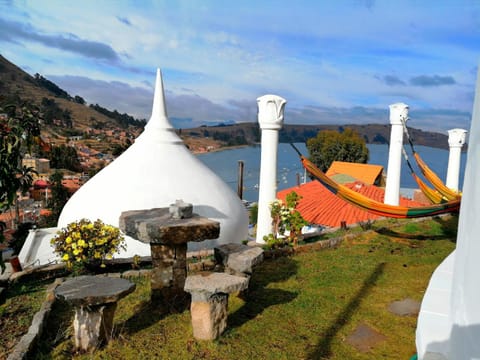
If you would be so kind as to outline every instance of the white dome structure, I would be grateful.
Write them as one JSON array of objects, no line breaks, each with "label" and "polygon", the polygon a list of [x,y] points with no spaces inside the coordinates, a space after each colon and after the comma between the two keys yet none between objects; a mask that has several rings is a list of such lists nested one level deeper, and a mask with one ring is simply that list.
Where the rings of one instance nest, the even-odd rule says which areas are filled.
[{"label": "white dome structure", "polygon": [[[63,227],[72,222],[85,218],[92,220],[100,219],[107,224],[118,226],[120,214],[124,211],[167,207],[179,199],[193,204],[193,211],[198,214],[220,222],[220,237],[216,240],[206,243],[189,243],[189,250],[195,250],[204,247],[211,247],[216,244],[238,243],[247,238],[248,226],[248,218],[246,209],[240,199],[230,187],[189,151],[183,142],[175,132],[167,117],[161,72],[157,70],[156,84],[151,118],[147,124],[144,131],[124,153],[97,174],[78,190],[66,204],[59,218],[58,227]],[[127,239],[127,254],[121,254],[121,256],[150,254],[150,246],[133,239]]]}]

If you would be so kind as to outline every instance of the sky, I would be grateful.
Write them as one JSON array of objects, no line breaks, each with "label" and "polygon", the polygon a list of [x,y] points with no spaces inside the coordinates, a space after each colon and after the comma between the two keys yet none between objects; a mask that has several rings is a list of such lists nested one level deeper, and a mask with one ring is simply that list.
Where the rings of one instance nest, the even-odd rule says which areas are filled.
[{"label": "sky", "polygon": [[118,0],[52,1],[0,0],[0,54],[30,74],[39,73],[73,95],[79,95],[87,101],[140,118],[150,119],[156,68],[162,71],[169,118],[176,127],[188,128],[204,124],[257,121],[257,98],[266,94],[275,94],[286,99],[285,124],[346,124],[389,123],[389,105],[400,101],[409,105],[409,126],[430,131],[444,132],[453,128],[469,129],[480,53],[480,0],[289,0],[204,0],[126,1]]}]

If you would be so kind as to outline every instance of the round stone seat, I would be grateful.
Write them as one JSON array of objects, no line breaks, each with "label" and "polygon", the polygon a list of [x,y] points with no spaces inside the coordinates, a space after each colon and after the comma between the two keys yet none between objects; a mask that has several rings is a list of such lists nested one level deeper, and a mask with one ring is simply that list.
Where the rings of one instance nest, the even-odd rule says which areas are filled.
[{"label": "round stone seat", "polygon": [[68,302],[75,307],[74,328],[74,336],[76,348],[82,351],[88,351],[93,350],[109,340],[112,334],[114,311],[119,300],[135,290],[136,285],[125,279],[93,276],[79,276],[68,280],[55,289],[55,296],[58,298]]}]

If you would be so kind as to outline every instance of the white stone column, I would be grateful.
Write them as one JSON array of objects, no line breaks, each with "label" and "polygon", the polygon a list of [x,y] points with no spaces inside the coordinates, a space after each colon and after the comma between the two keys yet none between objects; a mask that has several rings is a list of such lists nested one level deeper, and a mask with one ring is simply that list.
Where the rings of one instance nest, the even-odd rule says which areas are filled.
[{"label": "white stone column", "polygon": [[387,174],[384,203],[391,205],[399,205],[400,186],[401,166],[402,157],[403,135],[404,134],[403,123],[408,120],[408,105],[401,103],[396,103],[391,105],[390,106],[390,116],[391,132],[389,150],[389,154]]},{"label": "white stone column", "polygon": [[284,113],[284,108],[287,100],[275,95],[265,95],[257,99],[258,109],[258,121],[262,132],[261,139],[261,154],[260,177],[259,190],[258,211],[256,243],[264,243],[263,237],[268,234],[272,233],[272,219],[270,213],[270,204],[276,199],[277,183],[277,163],[278,141],[278,131],[283,127]]},{"label": "white stone column", "polygon": [[466,135],[467,131],[463,129],[456,128],[448,131],[449,137],[448,141],[450,150],[449,155],[448,167],[446,181],[446,186],[453,190],[458,191],[459,176],[460,172],[461,158],[461,149],[464,144],[466,139]]}]

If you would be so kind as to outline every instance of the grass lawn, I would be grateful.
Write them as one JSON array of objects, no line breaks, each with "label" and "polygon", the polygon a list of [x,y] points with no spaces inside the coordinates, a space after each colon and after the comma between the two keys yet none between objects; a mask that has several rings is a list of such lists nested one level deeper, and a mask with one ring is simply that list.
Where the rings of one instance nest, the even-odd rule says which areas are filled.
[{"label": "grass lawn", "polygon": [[[230,295],[228,327],[219,340],[210,343],[193,339],[189,312],[167,315],[160,314],[150,302],[149,279],[137,278],[137,290],[119,302],[115,319],[115,338],[105,347],[89,355],[74,355],[71,322],[71,309],[63,304],[57,304],[47,330],[36,352],[37,359],[185,359],[409,359],[415,352],[415,331],[417,318],[413,316],[401,317],[388,312],[389,303],[407,298],[421,300],[432,272],[441,261],[455,248],[457,217],[444,217],[420,222],[388,220],[375,223],[372,230],[359,233],[354,239],[344,240],[338,248],[310,252],[267,260],[257,268],[251,280],[249,293],[245,300]],[[385,338],[367,352],[361,352],[345,341],[359,325],[367,325]]]}]

